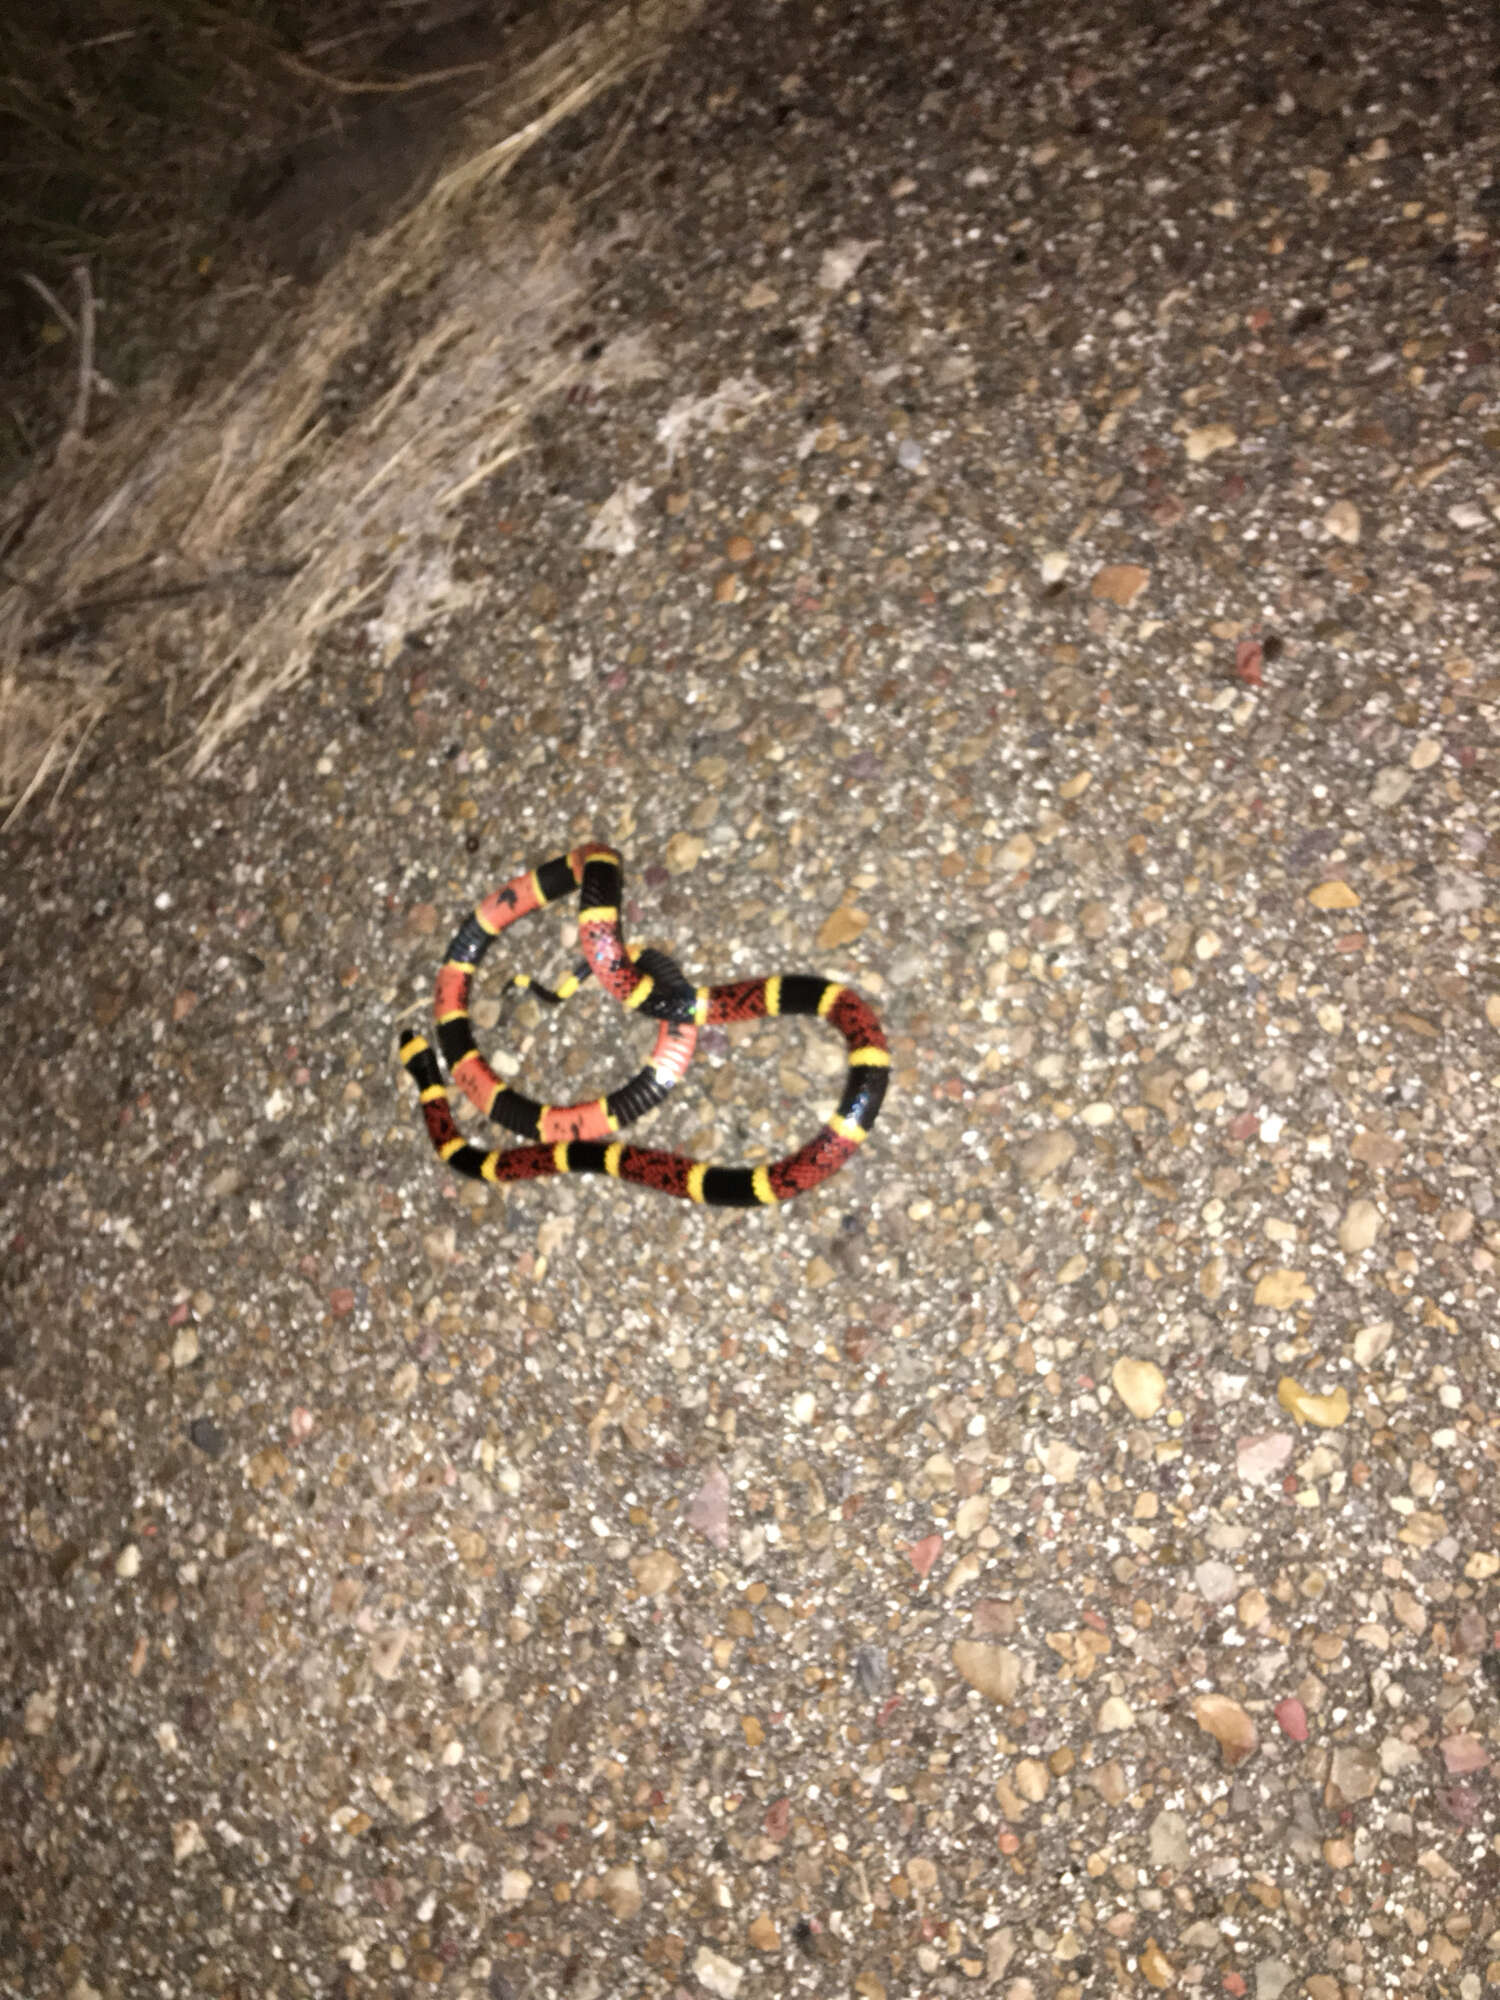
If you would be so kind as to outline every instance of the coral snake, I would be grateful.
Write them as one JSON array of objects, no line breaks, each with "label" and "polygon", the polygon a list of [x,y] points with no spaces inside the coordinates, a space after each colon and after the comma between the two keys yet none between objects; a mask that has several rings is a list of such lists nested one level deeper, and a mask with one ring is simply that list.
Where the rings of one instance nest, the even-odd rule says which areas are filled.
[{"label": "coral snake", "polygon": [[[435,987],[436,1047],[464,1095],[493,1122],[530,1143],[487,1151],[466,1141],[456,1124],[437,1055],[422,1032],[402,1030],[399,1057],[418,1089],[429,1136],[439,1158],[467,1178],[510,1184],[565,1173],[597,1173],[712,1206],[746,1208],[780,1203],[820,1185],[853,1157],[873,1126],[885,1093],[891,1057],[879,1020],[864,998],[845,985],[808,975],[781,975],[696,989],[666,953],[627,946],[621,924],[623,868],[617,851],[588,843],[508,882],[481,902],[450,941]],[[543,1105],[501,1082],[476,1047],[469,1016],[470,984],[493,940],[518,919],[569,894],[576,885],[580,893],[579,938],[583,959],[555,992],[522,976],[515,980],[549,1002],[567,998],[590,973],[623,1007],[660,1023],[652,1058],[638,1074],[603,1098],[567,1106]],[[621,1141],[617,1132],[661,1103],[689,1067],[700,1026],[792,1015],[818,1017],[839,1031],[848,1049],[848,1072],[837,1111],[804,1146],[767,1166],[719,1166]]]}]

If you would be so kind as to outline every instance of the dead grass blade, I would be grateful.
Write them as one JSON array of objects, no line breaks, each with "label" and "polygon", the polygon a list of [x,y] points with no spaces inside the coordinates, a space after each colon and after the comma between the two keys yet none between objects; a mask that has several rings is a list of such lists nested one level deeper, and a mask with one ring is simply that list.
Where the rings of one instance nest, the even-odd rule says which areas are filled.
[{"label": "dead grass blade", "polygon": [[[42,631],[63,629],[72,607],[100,598],[103,579],[128,577],[136,601],[120,613],[132,656],[148,661],[169,698],[181,678],[196,720],[175,754],[199,775],[256,716],[306,674],[322,636],[357,611],[369,617],[372,640],[389,657],[415,623],[469,601],[450,563],[458,506],[526,449],[531,413],[577,381],[583,363],[556,345],[589,286],[590,244],[574,242],[566,214],[545,230],[524,227],[503,205],[503,183],[532,148],[594,100],[660,57],[696,16],[702,0],[643,0],[583,14],[546,49],[477,100],[475,140],[404,217],[348,254],[267,337],[234,379],[173,408],[162,389],[144,391],[98,443],[86,441],[15,497],[8,583],[0,592],[0,805],[12,825],[57,772],[64,784],[119,691],[114,666],[87,645],[48,654],[45,678],[27,648]],[[248,617],[234,594],[192,590],[197,580],[230,574],[266,582]],[[607,158],[615,155],[640,99],[607,136]],[[336,383],[345,415],[340,429],[327,422],[329,392]],[[350,396],[369,378],[368,405],[349,414]],[[636,377],[653,372],[648,357],[632,357]]]}]

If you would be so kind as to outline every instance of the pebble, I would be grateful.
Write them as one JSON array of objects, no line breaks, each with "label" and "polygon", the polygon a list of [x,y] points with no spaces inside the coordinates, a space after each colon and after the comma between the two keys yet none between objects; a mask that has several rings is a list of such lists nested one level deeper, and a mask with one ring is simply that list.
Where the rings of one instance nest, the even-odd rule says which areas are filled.
[{"label": "pebble", "polygon": [[1339,1428],[1349,1419],[1350,1405],[1347,1390],[1340,1384],[1328,1395],[1309,1391],[1291,1377],[1283,1376],[1278,1384],[1277,1395],[1278,1404],[1299,1423],[1322,1428]]},{"label": "pebble", "polygon": [[1156,1363],[1122,1356],[1112,1366],[1111,1381],[1116,1393],[1132,1415],[1142,1422],[1155,1416],[1162,1406],[1166,1392],[1166,1378]]}]

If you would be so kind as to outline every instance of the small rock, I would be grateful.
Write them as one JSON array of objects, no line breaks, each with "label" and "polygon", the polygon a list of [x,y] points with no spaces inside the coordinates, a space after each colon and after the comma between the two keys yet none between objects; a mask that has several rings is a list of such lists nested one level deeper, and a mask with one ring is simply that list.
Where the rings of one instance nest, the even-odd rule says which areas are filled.
[{"label": "small rock", "polygon": [[669,873],[674,876],[684,874],[695,869],[705,850],[706,842],[699,836],[679,831],[671,836],[666,845],[664,858]]},{"label": "small rock", "polygon": [[510,1903],[523,1903],[532,1888],[532,1878],[526,1870],[517,1868],[506,1868],[501,1871],[499,1888],[502,1901]]},{"label": "small rock", "polygon": [[226,1445],[225,1435],[212,1419],[200,1415],[192,1420],[188,1428],[189,1441],[208,1458],[215,1459],[223,1455]]},{"label": "small rock", "polygon": [[1297,1742],[1307,1741],[1308,1723],[1305,1708],[1301,1701],[1294,1698],[1286,1698],[1276,1704],[1274,1712],[1278,1725],[1288,1737]]},{"label": "small rock", "polygon": [[1148,1984],[1158,1990],[1164,1990],[1172,1986],[1176,1980],[1175,1971],[1155,1939],[1151,1938],[1141,1950],[1139,1962],[1141,1971]]},{"label": "small rock", "polygon": [[1287,1310],[1299,1304],[1312,1301],[1315,1295],[1304,1271],[1279,1267],[1266,1273],[1257,1282],[1253,1302],[1258,1306],[1266,1306],[1278,1310]]},{"label": "small rock", "polygon": [[1337,1791],[1338,1797],[1326,1799],[1326,1803],[1335,1808],[1341,1803],[1354,1803],[1373,1796],[1382,1776],[1378,1751],[1358,1745],[1340,1745],[1334,1749],[1329,1766],[1329,1786]]},{"label": "small rock", "polygon": [[869,922],[868,914],[848,904],[842,904],[832,912],[822,925],[817,935],[817,943],[820,950],[833,952],[851,944],[861,936]]},{"label": "small rock", "polygon": [[1278,1382],[1278,1403],[1298,1422],[1324,1428],[1337,1428],[1348,1420],[1350,1406],[1347,1392],[1341,1384],[1331,1394],[1323,1395],[1308,1391],[1288,1375]]},{"label": "small rock", "polygon": [[371,1666],[376,1675],[387,1681],[394,1679],[413,1635],[410,1628],[400,1627],[378,1633],[371,1639],[370,1652]]},{"label": "small rock", "polygon": [[997,866],[1002,873],[1017,874],[1029,867],[1036,856],[1036,845],[1034,839],[1024,831],[1011,836],[1002,846],[997,857]]},{"label": "small rock", "polygon": [[1460,1732],[1442,1740],[1441,1749],[1446,1769],[1451,1776],[1465,1775],[1487,1769],[1490,1759],[1483,1743],[1471,1734]]},{"label": "small rock", "polygon": [[1135,1724],[1135,1715],[1128,1703],[1121,1696],[1109,1696],[1101,1703],[1096,1716],[1096,1727],[1100,1733],[1116,1733],[1133,1728]]},{"label": "small rock", "polygon": [[768,1914],[762,1912],[752,1920],[747,1929],[747,1938],[751,1945],[758,1950],[768,1953],[779,1949],[781,1941],[776,1924]]},{"label": "small rock", "polygon": [[1165,1398],[1166,1382],[1162,1371],[1155,1363],[1130,1357],[1122,1357],[1113,1364],[1111,1379],[1114,1390],[1131,1414],[1141,1421],[1147,1421],[1158,1413]]},{"label": "small rock", "polygon": [[700,1984],[718,2000],[735,2000],[744,1977],[744,1970],[705,1946],[700,1946],[693,1964],[694,1975]]},{"label": "small rock", "polygon": [[634,1866],[629,1864],[609,1868],[602,1878],[602,1900],[613,1915],[623,1921],[633,1919],[639,1912],[644,1901],[638,1874]]},{"label": "small rock", "polygon": [[1046,1765],[1037,1759],[1023,1758],[1016,1763],[1014,1775],[1015,1789],[1019,1795],[1029,1803],[1040,1803],[1050,1788],[1050,1773]]},{"label": "small rock", "polygon": [[1076,1477],[1081,1455],[1080,1450],[1064,1440],[1054,1439],[1048,1441],[1040,1455],[1040,1462],[1044,1471],[1061,1484],[1071,1483]]},{"label": "small rock", "polygon": [[707,1473],[687,1509],[686,1517],[687,1525],[719,1549],[727,1548],[729,1541],[729,1483],[727,1474],[721,1466],[715,1464]]},{"label": "small rock", "polygon": [[1185,1817],[1174,1809],[1164,1808],[1152,1820],[1148,1833],[1150,1858],[1153,1866],[1184,1870],[1190,1863],[1189,1827]]},{"label": "small rock", "polygon": [[1318,884],[1309,892],[1308,899],[1313,906],[1323,911],[1340,911],[1359,907],[1361,899],[1358,894],[1348,883],[1338,879],[1334,879]]},{"label": "small rock", "polygon": [[1294,1442],[1291,1433],[1274,1432],[1240,1438],[1236,1448],[1236,1465],[1240,1478],[1249,1484],[1263,1484],[1278,1476],[1290,1459]]},{"label": "small rock", "polygon": [[1384,1218],[1375,1202],[1367,1198],[1358,1198],[1349,1203],[1339,1224],[1338,1237],[1340,1248],[1347,1254],[1360,1254],[1373,1246],[1384,1224]]},{"label": "small rock", "polygon": [[682,1574],[682,1564],[669,1550],[657,1549],[631,1559],[630,1568],[638,1587],[648,1597],[664,1596],[676,1585]]},{"label": "small rock", "polygon": [[1233,1567],[1223,1562],[1211,1559],[1198,1563],[1194,1570],[1194,1583],[1208,1604],[1219,1605],[1232,1601],[1236,1593],[1237,1581]]},{"label": "small rock", "polygon": [[1383,809],[1392,808],[1401,802],[1412,788],[1413,778],[1409,770],[1399,766],[1390,766],[1379,771],[1372,785],[1369,796],[1372,804]]},{"label": "small rock", "polygon": [[1255,1969],[1255,2000],[1280,2000],[1296,1976],[1294,1970],[1287,1962],[1277,1958],[1266,1958],[1257,1963]]},{"label": "small rock", "polygon": [[1356,1332],[1352,1344],[1355,1361],[1360,1368],[1369,1369],[1384,1355],[1391,1343],[1394,1333],[1394,1323],[1389,1320],[1382,1320],[1367,1325]]},{"label": "small rock", "polygon": [[1192,1713],[1199,1726],[1219,1743],[1226,1767],[1233,1768],[1251,1755],[1258,1745],[1258,1736],[1253,1719],[1239,1703],[1224,1695],[1212,1693],[1197,1697]]},{"label": "small rock", "polygon": [[1233,447],[1238,441],[1236,432],[1227,425],[1221,423],[1197,427],[1188,432],[1185,441],[1187,458],[1194,463],[1200,463],[1219,452]]},{"label": "small rock", "polygon": [[1077,1140],[1069,1133],[1061,1128],[1035,1134],[1019,1148],[1018,1160],[1022,1174],[1027,1181],[1042,1182],[1067,1165],[1077,1151]]},{"label": "small rock", "polygon": [[1332,538],[1348,545],[1358,544],[1361,536],[1361,517],[1358,508],[1347,499],[1341,499],[1330,506],[1324,517],[1324,527],[1327,534]]},{"label": "small rock", "polygon": [[1438,739],[1427,737],[1418,740],[1411,750],[1408,762],[1412,772],[1418,772],[1428,769],[1440,760],[1442,753],[1442,744]]},{"label": "small rock", "polygon": [[1150,571],[1138,565],[1130,564],[1112,564],[1101,568],[1092,579],[1089,593],[1094,599],[1109,602],[1121,608],[1128,608],[1150,583]]},{"label": "small rock", "polygon": [[1021,1662],[1017,1654],[1005,1646],[970,1640],[959,1640],[953,1646],[952,1657],[955,1668],[966,1681],[987,1699],[1006,1706],[1013,1702],[1020,1686]]}]

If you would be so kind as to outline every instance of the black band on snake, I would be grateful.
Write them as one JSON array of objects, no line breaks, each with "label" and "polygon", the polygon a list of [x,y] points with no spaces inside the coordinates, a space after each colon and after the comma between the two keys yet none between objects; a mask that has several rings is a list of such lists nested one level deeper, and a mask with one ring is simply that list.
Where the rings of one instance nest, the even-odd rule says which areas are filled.
[{"label": "black band on snake", "polygon": [[[504,1184],[570,1172],[603,1174],[708,1205],[740,1208],[774,1205],[818,1186],[850,1160],[873,1126],[885,1093],[891,1059],[878,1017],[852,988],[810,975],[784,975],[695,989],[668,955],[627,946],[621,924],[623,869],[616,851],[590,843],[515,878],[481,902],[450,942],[434,993],[438,1048],[462,1092],[494,1123],[535,1143],[487,1151],[469,1144],[457,1127],[436,1054],[422,1033],[402,1031],[399,1057],[418,1088],[430,1139],[440,1158],[466,1177]],[[543,1105],[502,1083],[476,1049],[467,1005],[472,978],[494,938],[518,918],[566,895],[576,884],[580,892],[579,941],[585,960],[554,993],[526,980],[545,999],[566,998],[589,973],[623,1006],[662,1023],[650,1063],[630,1081],[601,1099],[564,1107]],[[681,1078],[693,1056],[699,1026],[802,1014],[825,1020],[844,1037],[850,1062],[838,1110],[802,1148],[768,1165],[723,1167],[621,1141],[613,1135],[659,1104]]]}]

